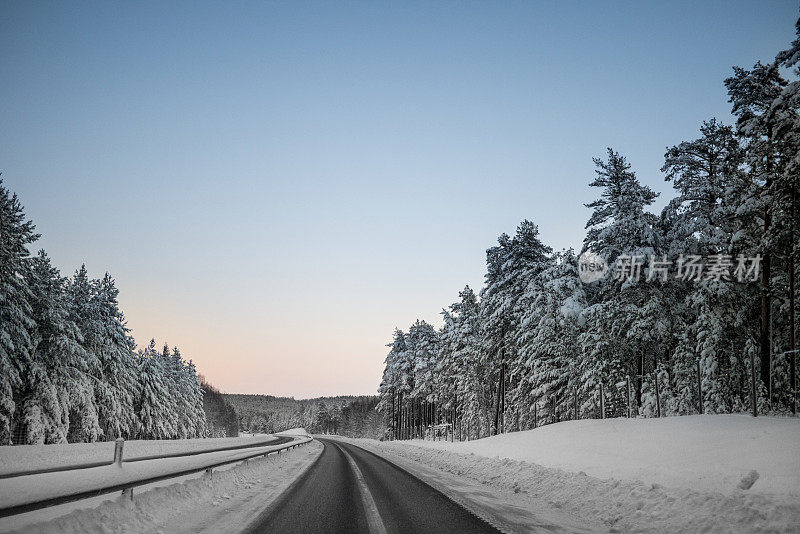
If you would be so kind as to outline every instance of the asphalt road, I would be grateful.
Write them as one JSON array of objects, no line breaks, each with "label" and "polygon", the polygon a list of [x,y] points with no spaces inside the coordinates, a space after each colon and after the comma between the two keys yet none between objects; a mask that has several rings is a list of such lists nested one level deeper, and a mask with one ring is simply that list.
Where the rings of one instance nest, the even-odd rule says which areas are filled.
[{"label": "asphalt road", "polygon": [[259,533],[382,533],[441,533],[445,532],[468,533],[499,532],[417,478],[391,463],[357,446],[337,441],[321,439],[324,449],[314,464],[284,495],[261,514],[246,532]]}]

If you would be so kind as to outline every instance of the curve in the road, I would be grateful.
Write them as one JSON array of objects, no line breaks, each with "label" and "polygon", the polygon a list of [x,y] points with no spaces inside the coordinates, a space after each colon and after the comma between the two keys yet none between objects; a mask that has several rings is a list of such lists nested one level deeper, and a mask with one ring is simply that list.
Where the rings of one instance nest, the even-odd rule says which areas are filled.
[{"label": "curve in the road", "polygon": [[[357,446],[339,441],[321,439],[324,449],[313,465],[290,488],[286,493],[262,513],[249,527],[248,532],[266,533],[277,532],[318,533],[357,533],[382,531],[393,533],[439,533],[444,532],[475,533],[498,532],[495,528],[451,500],[443,494],[396,465]],[[377,509],[378,523],[374,516],[375,510],[364,509],[373,506]]]}]

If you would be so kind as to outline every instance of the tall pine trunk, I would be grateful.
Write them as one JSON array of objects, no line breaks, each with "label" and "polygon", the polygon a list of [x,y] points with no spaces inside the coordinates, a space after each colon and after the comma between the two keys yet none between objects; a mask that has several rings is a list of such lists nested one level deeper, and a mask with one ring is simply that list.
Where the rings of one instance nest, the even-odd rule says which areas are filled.
[{"label": "tall pine trunk", "polygon": [[797,188],[793,186],[792,191],[790,218],[790,238],[789,273],[789,320],[790,324],[789,333],[790,369],[791,406],[792,414],[796,414],[797,410],[796,401],[796,363],[797,355],[796,351],[795,312],[795,225],[797,192]]},{"label": "tall pine trunk", "polygon": [[503,331],[503,338],[501,343],[500,356],[500,367],[496,401],[495,406],[494,429],[494,435],[498,434],[500,425],[502,405],[504,400],[504,387],[505,355],[505,337]]},{"label": "tall pine trunk", "polygon": [[[762,382],[768,389],[768,395],[771,402],[771,382],[770,378],[772,351],[771,328],[771,296],[770,292],[771,276],[771,256],[769,248],[765,246],[762,269],[761,319],[760,332],[760,374]],[[773,161],[770,153],[767,157],[766,166],[766,179],[764,189],[769,194],[772,184],[772,175]],[[763,235],[766,242],[771,226],[771,218],[770,205],[764,207],[764,224]],[[767,134],[771,148],[772,142],[772,128],[769,124]]]}]

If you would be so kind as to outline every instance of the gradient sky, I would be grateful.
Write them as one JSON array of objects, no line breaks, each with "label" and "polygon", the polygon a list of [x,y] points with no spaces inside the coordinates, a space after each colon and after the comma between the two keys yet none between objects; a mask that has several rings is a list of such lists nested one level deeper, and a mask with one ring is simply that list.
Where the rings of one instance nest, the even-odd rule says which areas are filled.
[{"label": "gradient sky", "polygon": [[223,391],[288,395],[375,394],[392,330],[421,318],[440,325],[440,309],[454,301],[463,285],[482,286],[486,248],[526,217],[539,224],[543,240],[555,248],[580,247],[592,198],[593,158],[612,146],[627,156],[642,181],[663,192],[658,209],[672,193],[659,171],[666,147],[696,136],[701,120],[716,116],[731,123],[723,80],[735,66],[770,59],[793,40],[799,2],[497,2],[153,3],[46,3],[2,1],[0,9],[0,164],[6,187],[18,193],[55,264],[69,275],[83,262],[95,277],[107,270],[116,278],[123,310],[140,346],[153,337],[177,345]]}]

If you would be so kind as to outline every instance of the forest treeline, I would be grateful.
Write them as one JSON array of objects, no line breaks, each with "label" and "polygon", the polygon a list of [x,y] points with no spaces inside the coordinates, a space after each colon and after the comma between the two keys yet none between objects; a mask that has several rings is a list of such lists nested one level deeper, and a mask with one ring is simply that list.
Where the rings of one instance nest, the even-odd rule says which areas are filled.
[{"label": "forest treeline", "polygon": [[266,395],[225,394],[225,399],[234,407],[239,418],[239,427],[244,431],[250,432],[271,433],[301,427],[312,433],[334,433],[351,437],[381,437],[385,427],[385,418],[375,410],[378,400],[378,396],[351,396],[325,397],[298,400],[291,397],[278,397]]},{"label": "forest treeline", "polygon": [[239,434],[239,418],[235,409],[226,399],[226,395],[217,388],[208,382],[201,373],[198,377],[203,393],[203,406],[206,417],[206,433],[208,437],[237,437]]},{"label": "forest treeline", "polygon": [[[444,323],[439,330],[422,320],[394,333],[381,384],[379,410],[389,418],[391,436],[420,435],[430,423],[451,423],[462,437],[480,437],[500,431],[526,429],[567,418],[631,414],[643,416],[750,411],[791,412],[796,411],[796,260],[798,249],[798,176],[800,169],[800,19],[797,40],[768,64],[756,63],[750,70],[737,67],[725,82],[736,123],[728,126],[714,119],[703,122],[698,137],[668,148],[661,171],[674,188],[674,196],[658,215],[648,211],[658,194],[640,182],[625,157],[610,148],[604,158],[595,159],[596,174],[590,184],[598,199],[586,205],[590,211],[581,253],[590,252],[607,261],[608,273],[595,282],[583,283],[574,250],[554,251],[540,240],[537,225],[523,220],[514,236],[501,235],[496,246],[487,249],[485,284],[478,294],[467,286],[443,313]],[[586,264],[601,269],[601,261]]]},{"label": "forest treeline", "polygon": [[5,188],[0,179],[0,445],[99,441],[119,438],[158,439],[202,437],[206,435],[206,419],[203,407],[203,394],[193,363],[184,359],[177,347],[158,349],[154,340],[141,350],[137,349],[117,300],[118,290],[112,277],[107,272],[101,279],[91,279],[83,265],[70,277],[63,277],[43,249],[35,256],[30,255],[29,248],[39,237],[32,222],[26,219],[18,197]]}]

